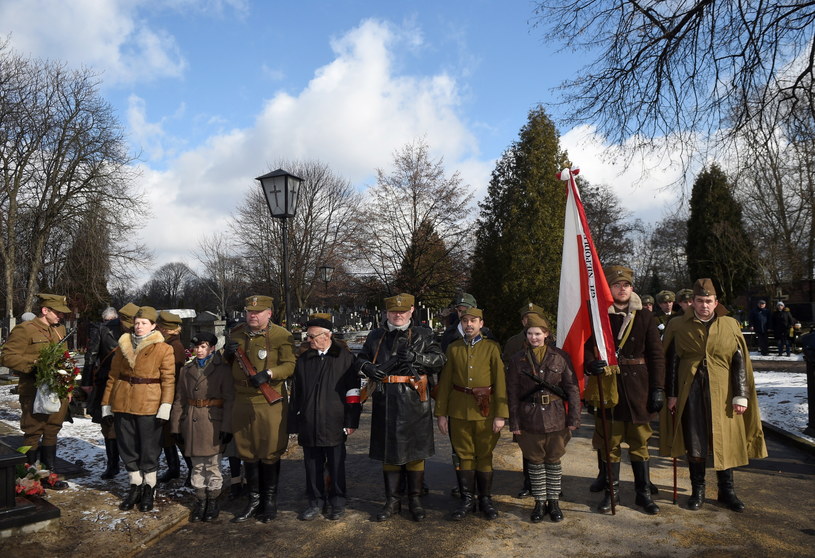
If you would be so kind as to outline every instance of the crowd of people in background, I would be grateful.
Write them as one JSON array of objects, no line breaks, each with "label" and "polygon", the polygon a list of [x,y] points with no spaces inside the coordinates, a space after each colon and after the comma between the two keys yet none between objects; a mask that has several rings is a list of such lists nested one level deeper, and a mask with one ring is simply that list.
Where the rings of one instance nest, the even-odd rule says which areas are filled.
[{"label": "crowd of people in background", "polygon": [[[500,516],[492,497],[493,450],[507,424],[523,455],[524,486],[518,496],[534,498],[530,521],[564,521],[561,505],[562,460],[574,431],[580,427],[583,405],[594,415],[593,447],[597,454],[598,475],[589,490],[604,493],[596,511],[607,514],[620,504],[619,479],[623,443],[634,474],[635,505],[651,516],[661,511],[652,496],[658,492],[650,478],[649,441],[657,424],[660,431],[660,456],[687,458],[692,491],[686,508],[697,511],[705,502],[705,468],[716,469],[719,501],[736,512],[746,507],[735,494],[733,469],[766,455],[747,345],[739,323],[719,304],[711,279],[698,279],[692,289],[638,296],[631,268],[612,265],[605,270],[613,301],[607,312],[616,349],[616,364],[598,358],[593,337],[585,344],[584,370],[573,370],[571,357],[556,346],[544,309],[530,301],[519,310],[522,330],[501,346],[486,326],[490,315],[466,292],[453,301],[452,321],[441,337],[414,322],[415,298],[406,292],[384,299],[384,321],[369,333],[361,351],[355,355],[335,335],[331,314],[313,314],[305,324],[305,341],[297,347],[291,332],[272,322],[273,298],[253,294],[244,301],[245,322],[233,327],[222,345],[212,333],[195,333],[188,348],[179,341],[183,321],[173,313],[130,303],[118,310],[107,308],[90,341],[83,378],[88,414],[100,426],[108,460],[101,478],[112,479],[123,465],[130,482],[119,509],[148,511],[154,508],[156,486],[180,478],[180,451],[196,498],[190,521],[216,520],[226,484],[221,468],[222,457],[230,458],[230,498],[245,497],[245,506],[231,520],[270,522],[277,518],[281,462],[293,434],[303,449],[306,503],[297,518],[340,520],[347,502],[346,441],[359,427],[362,405],[371,400],[369,457],[382,463],[384,504],[374,518],[383,522],[400,513],[403,500],[413,521],[424,520],[425,462],[435,453],[434,430],[451,439],[456,484],[450,518],[458,521],[478,512],[489,521]],[[33,413],[34,367],[42,343],[61,341],[66,333],[60,322],[69,310],[64,296],[41,293],[35,317],[14,328],[2,350],[2,362],[19,376],[21,423],[30,460],[54,468],[57,440],[68,401],[54,414]],[[790,335],[796,323],[781,301],[772,315],[762,299],[749,317],[761,354],[768,352],[768,332],[775,333],[779,354],[790,353]],[[168,469],[157,476],[162,450]],[[57,479],[48,488],[63,489],[67,484]]]}]

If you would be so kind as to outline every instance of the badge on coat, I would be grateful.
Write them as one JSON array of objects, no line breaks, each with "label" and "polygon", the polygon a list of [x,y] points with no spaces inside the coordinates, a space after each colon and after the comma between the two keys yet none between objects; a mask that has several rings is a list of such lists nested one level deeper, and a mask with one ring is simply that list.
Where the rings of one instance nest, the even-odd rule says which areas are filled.
[{"label": "badge on coat", "polygon": [[267,353],[266,349],[260,348],[262,349],[259,349],[257,354],[259,359],[261,360],[265,360],[267,356],[268,353]]}]

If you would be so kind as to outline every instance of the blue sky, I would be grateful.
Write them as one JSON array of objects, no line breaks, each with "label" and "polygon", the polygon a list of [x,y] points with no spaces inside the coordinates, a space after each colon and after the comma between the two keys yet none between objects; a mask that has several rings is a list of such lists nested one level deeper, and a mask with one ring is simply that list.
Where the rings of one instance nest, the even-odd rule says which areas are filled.
[{"label": "blue sky", "polygon": [[[647,220],[658,219],[674,195],[661,189],[679,176],[679,169],[641,160],[622,168],[613,153],[589,126],[571,130],[554,87],[584,66],[580,56],[557,52],[531,24],[532,2],[472,0],[393,2],[374,1],[126,0],[5,0],[0,3],[0,31],[20,53],[61,59],[74,66],[85,65],[100,73],[103,94],[113,105],[127,130],[134,154],[139,153],[137,186],[151,202],[151,219],[140,234],[156,253],[156,267],[171,260],[196,264],[189,251],[201,237],[223,227],[255,178],[285,159],[320,159],[362,190],[373,183],[376,168],[389,169],[393,151],[418,138],[424,138],[451,173],[457,170],[480,201],[496,159],[515,140],[530,108],[540,101],[560,125],[561,141],[588,181],[612,184],[628,208]],[[173,235],[157,223],[176,223]],[[643,166],[658,169],[643,176]]]}]

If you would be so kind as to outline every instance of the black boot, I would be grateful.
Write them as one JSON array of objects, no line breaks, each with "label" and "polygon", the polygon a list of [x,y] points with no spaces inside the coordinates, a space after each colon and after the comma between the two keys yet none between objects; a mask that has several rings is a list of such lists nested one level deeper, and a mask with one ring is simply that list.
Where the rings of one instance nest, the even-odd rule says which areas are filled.
[{"label": "black boot", "polygon": [[206,505],[202,519],[205,522],[212,521],[218,518],[219,514],[219,506],[218,499],[220,495],[220,491],[216,492],[210,491],[207,495]]},{"label": "black boot", "polygon": [[[57,472],[55,470],[56,452],[56,445],[48,446],[43,445],[39,448],[40,460],[44,468],[50,470],[52,474]],[[44,488],[49,488],[55,490],[60,490],[68,488],[68,483],[64,481],[58,480],[52,482],[47,479],[41,481]]]},{"label": "black boot", "polygon": [[26,463],[30,466],[35,466],[35,465],[39,459],[39,448],[31,449],[26,453]]},{"label": "black boot", "polygon": [[423,490],[424,470],[419,471],[407,471],[408,502],[410,512],[414,521],[421,521],[425,518],[426,514],[422,504],[421,497]]},{"label": "black boot", "polygon": [[491,491],[493,476],[493,472],[491,471],[487,472],[477,471],[476,475],[479,497],[479,506],[485,518],[492,521],[498,517],[498,513],[494,506],[491,497]]},{"label": "black boot", "polygon": [[552,522],[559,522],[563,521],[564,517],[562,512],[559,506],[559,500],[547,500],[546,505],[546,513],[548,513]]},{"label": "black boot", "polygon": [[612,462],[607,466],[610,470],[612,483],[610,488],[607,481],[605,484],[606,488],[605,489],[604,498],[597,507],[597,511],[601,513],[609,513],[612,508],[612,489],[613,491],[613,503],[615,506],[619,504],[619,480],[620,462]]},{"label": "black boot", "polygon": [[380,522],[388,519],[392,516],[399,513],[401,509],[401,500],[398,495],[398,489],[402,473],[401,469],[396,471],[391,471],[387,470],[383,471],[386,501],[383,507],[376,516],[376,520]]},{"label": "black boot", "polygon": [[139,502],[141,498],[141,494],[142,490],[140,485],[131,484],[129,488],[128,492],[123,500],[119,505],[119,509],[123,511],[128,511],[134,508],[135,505]]},{"label": "black boot", "polygon": [[158,477],[157,482],[161,484],[164,484],[176,479],[180,478],[180,462],[178,452],[175,446],[165,447],[163,451],[167,464],[167,470],[162,475]]},{"label": "black boot", "polygon": [[191,513],[189,520],[191,523],[198,522],[202,521],[208,502],[205,490],[196,490],[196,500],[195,505]]},{"label": "black boot", "polygon": [[517,493],[516,497],[520,499],[532,496],[532,492],[531,488],[529,470],[529,462],[525,459],[523,459],[523,472],[524,480],[522,490]]},{"label": "black boot", "polygon": [[193,469],[191,458],[187,456],[183,456],[183,458],[187,468],[187,474],[184,486],[188,488],[192,487],[191,479],[192,467]]},{"label": "black boot", "polygon": [[543,520],[546,514],[546,509],[545,504],[547,491],[546,482],[546,471],[545,464],[539,464],[529,463],[525,462],[530,480],[530,491],[535,500],[535,506],[530,517],[531,522],[537,523]]},{"label": "black boot", "polygon": [[101,478],[105,480],[113,479],[120,471],[119,460],[119,453],[116,439],[111,439],[105,438],[106,455],[107,463],[105,471],[102,473]]},{"label": "black boot", "polygon": [[475,512],[476,508],[475,485],[476,487],[476,472],[472,470],[461,470],[457,472],[462,489],[460,504],[452,513],[451,518],[456,521],[462,520],[467,514]]},{"label": "black boot", "polygon": [[268,523],[275,519],[277,515],[277,498],[280,467],[280,460],[271,464],[261,463],[260,466],[261,507],[262,511],[259,515],[259,520],[264,523]]},{"label": "black boot", "polygon": [[535,500],[535,505],[533,510],[530,516],[530,521],[533,523],[537,523],[542,522],[547,513],[546,504],[546,500]]},{"label": "black boot", "polygon": [[242,512],[235,516],[232,520],[234,522],[244,522],[253,516],[260,508],[259,475],[260,462],[244,462],[245,475],[247,490],[247,503]]},{"label": "black boot", "polygon": [[142,487],[141,499],[139,503],[139,511],[146,512],[152,510],[154,506],[155,487],[147,484],[143,484]]},{"label": "black boot", "polygon": [[725,505],[731,510],[737,512],[743,512],[745,508],[744,504],[736,495],[734,489],[733,468],[721,471],[716,471],[718,484],[718,496],[717,500]]},{"label": "black boot", "polygon": [[603,491],[605,489],[607,480],[606,475],[605,462],[603,461],[599,450],[596,451],[598,466],[598,474],[597,478],[593,481],[589,488],[590,492],[594,493]]},{"label": "black boot", "polygon": [[694,511],[698,510],[703,506],[705,498],[705,461],[695,461],[689,460],[688,465],[692,492],[687,504],[688,509]]},{"label": "black boot", "polygon": [[650,484],[649,465],[649,461],[632,461],[631,464],[634,475],[635,489],[635,504],[644,508],[645,512],[650,515],[655,515],[659,513],[659,507],[653,501],[651,497]]}]

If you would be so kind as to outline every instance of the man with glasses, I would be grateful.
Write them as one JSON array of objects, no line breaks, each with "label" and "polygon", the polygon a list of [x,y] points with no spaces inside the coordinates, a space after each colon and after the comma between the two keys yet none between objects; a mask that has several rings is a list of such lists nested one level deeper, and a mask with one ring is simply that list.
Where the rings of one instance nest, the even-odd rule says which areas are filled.
[{"label": "man with glasses", "polygon": [[[48,344],[60,341],[66,334],[65,326],[59,325],[65,314],[71,312],[65,296],[52,294],[40,293],[38,313],[34,319],[20,324],[12,330],[2,352],[2,364],[12,370],[19,378],[18,390],[21,412],[20,428],[24,434],[23,445],[31,447],[27,453],[27,462],[33,465],[38,459],[43,466],[53,472],[56,456],[57,438],[67,414],[68,399],[63,399],[57,412],[49,414],[33,413],[33,405],[36,394],[35,377],[36,371],[34,366],[39,356],[40,350]],[[46,487],[59,490],[69,486],[63,480],[51,482],[47,479],[42,482]]]},{"label": "man with glasses", "polygon": [[428,386],[428,376],[439,372],[446,360],[430,329],[412,325],[411,320],[414,309],[414,296],[403,293],[386,299],[387,322],[369,334],[359,355],[358,369],[374,383],[369,457],[383,462],[386,502],[383,508],[377,515],[377,521],[384,521],[400,511],[399,483],[403,470],[407,478],[409,508],[414,520],[421,521],[426,516],[420,499],[423,484],[425,460],[434,454],[433,419]]}]

